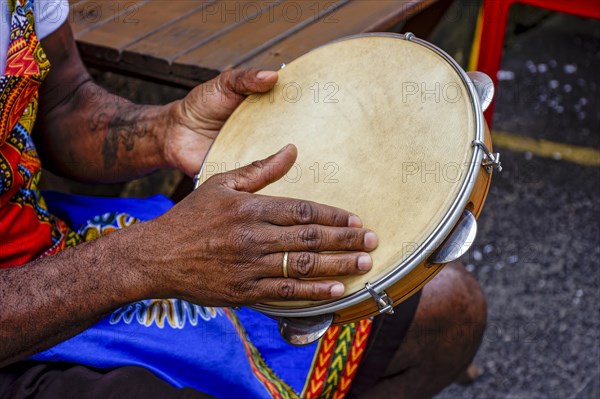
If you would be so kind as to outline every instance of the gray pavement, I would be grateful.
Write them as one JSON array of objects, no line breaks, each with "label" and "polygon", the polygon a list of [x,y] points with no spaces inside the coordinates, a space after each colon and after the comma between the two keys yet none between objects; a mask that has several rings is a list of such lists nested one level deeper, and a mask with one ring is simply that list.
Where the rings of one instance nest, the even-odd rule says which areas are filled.
[{"label": "gray pavement", "polygon": [[[578,165],[560,160],[560,154],[551,159],[537,157],[535,151],[521,153],[498,149],[502,152],[504,172],[494,177],[491,191],[479,223],[478,239],[463,261],[480,282],[486,294],[489,308],[488,328],[476,360],[484,375],[467,387],[453,385],[438,395],[437,399],[464,398],[509,398],[514,399],[551,398],[600,398],[600,261],[600,167]],[[600,68],[600,22],[556,14],[544,16],[518,34],[510,33],[503,61],[493,128],[520,135],[598,149],[600,138],[599,72]]]}]

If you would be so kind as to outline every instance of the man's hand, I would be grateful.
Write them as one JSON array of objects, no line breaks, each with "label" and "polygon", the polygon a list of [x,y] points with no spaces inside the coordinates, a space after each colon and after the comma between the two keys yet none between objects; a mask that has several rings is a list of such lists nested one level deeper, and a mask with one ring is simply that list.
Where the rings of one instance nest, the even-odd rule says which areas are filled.
[{"label": "man's hand", "polygon": [[200,85],[190,92],[183,100],[173,103],[172,113],[173,123],[168,125],[172,127],[164,134],[162,146],[165,160],[169,166],[180,170],[190,176],[197,174],[212,142],[216,137],[225,122],[248,94],[256,92],[266,92],[273,88],[277,81],[278,77],[276,72],[254,69],[226,70],[213,80]]},{"label": "man's hand", "polygon": [[[289,170],[297,156],[296,147],[289,145],[277,154],[237,170],[212,177],[189,196],[160,218],[128,228],[137,241],[131,245],[133,258],[127,261],[134,267],[144,266],[141,274],[152,274],[149,280],[157,283],[152,292],[146,293],[151,297],[179,297],[202,305],[225,306],[251,304],[272,300],[326,300],[343,295],[344,286],[332,278],[337,276],[367,273],[373,262],[367,252],[377,247],[377,238],[374,232],[363,229],[360,219],[347,211],[306,201],[257,195],[252,193],[282,178]],[[289,250],[289,278],[283,278],[282,269],[283,254]],[[302,280],[316,277],[324,280]]]},{"label": "man's hand", "polygon": [[[272,300],[323,300],[343,296],[344,286],[335,280],[336,276],[366,273],[373,264],[367,252],[377,247],[377,236],[364,228],[358,217],[346,211],[306,201],[265,196],[252,193],[283,177],[296,159],[296,148],[290,145],[275,155],[231,172],[214,176],[163,216],[151,221],[137,224],[72,248],[50,257],[42,258],[19,267],[0,271],[0,367],[55,345],[87,328],[120,306],[146,298],[182,298],[201,305],[225,306],[251,304]],[[283,278],[282,262],[285,251],[289,251],[288,278]]]}]

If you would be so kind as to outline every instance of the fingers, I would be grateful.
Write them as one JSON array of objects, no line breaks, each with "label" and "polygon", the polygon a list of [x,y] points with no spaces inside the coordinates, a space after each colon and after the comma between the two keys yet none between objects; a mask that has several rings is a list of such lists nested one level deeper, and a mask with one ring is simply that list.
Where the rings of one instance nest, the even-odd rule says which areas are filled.
[{"label": "fingers", "polygon": [[257,292],[260,292],[258,301],[281,300],[324,300],[341,297],[346,289],[342,283],[334,281],[306,281],[288,278],[289,279],[277,278],[261,279],[256,285]]},{"label": "fingers", "polygon": [[251,164],[217,176],[219,182],[235,190],[253,193],[282,178],[290,169],[296,160],[297,154],[297,150],[295,146],[290,144],[283,148],[277,153],[263,160],[256,161]]},{"label": "fingers", "polygon": [[297,200],[287,198],[265,197],[261,197],[263,202],[257,212],[259,212],[263,220],[272,224],[283,226],[314,224],[330,226],[347,227],[357,227],[359,228],[363,226],[361,219],[357,216],[347,211],[337,208],[317,203],[311,201]]},{"label": "fingers", "polygon": [[272,253],[288,251],[292,252],[305,251],[312,252],[335,251],[364,251],[369,252],[376,248],[378,244],[378,239],[375,233],[366,229],[345,227],[335,227],[315,225],[307,225],[283,227],[278,227],[271,231],[267,232],[264,237],[273,237],[264,243],[264,250],[268,251]]},{"label": "fingers", "polygon": [[250,294],[252,303],[273,300],[325,300],[340,297],[344,294],[345,288],[341,282],[328,280],[300,280],[328,277],[363,274],[369,271],[372,267],[372,259],[367,253],[321,254],[306,252],[290,252],[288,256],[288,278],[283,277],[283,253],[273,254],[264,256],[252,264],[256,275],[261,277],[253,281],[250,286],[247,285],[248,281],[241,286],[252,287],[246,289]]},{"label": "fingers", "polygon": [[[322,254],[310,252],[288,252],[288,261],[287,270],[289,278],[309,278],[341,276],[362,274],[367,273],[372,267],[372,258],[366,253],[354,253]],[[272,277],[283,277],[283,253],[275,253],[264,256],[262,264],[266,265],[265,275]]]},{"label": "fingers", "polygon": [[237,94],[246,95],[256,92],[265,92],[272,89],[278,81],[278,72],[261,70],[254,68],[249,69],[232,69],[224,71],[219,77],[219,86],[226,92],[233,92]]}]

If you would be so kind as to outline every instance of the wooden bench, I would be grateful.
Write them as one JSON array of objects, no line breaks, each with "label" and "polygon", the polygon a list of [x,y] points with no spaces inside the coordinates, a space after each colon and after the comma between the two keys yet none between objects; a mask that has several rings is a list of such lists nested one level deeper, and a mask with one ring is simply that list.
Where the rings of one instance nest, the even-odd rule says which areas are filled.
[{"label": "wooden bench", "polygon": [[[437,0],[258,0],[254,1],[136,0],[121,1],[71,0],[70,22],[83,59],[87,65],[115,71],[186,87],[192,87],[215,76],[226,68],[251,66],[275,69],[318,46],[338,38],[358,33],[390,30],[414,16],[431,14],[436,18],[441,17],[442,7],[428,7]],[[415,25],[418,30],[429,23]],[[448,0],[439,2],[450,4]]]}]

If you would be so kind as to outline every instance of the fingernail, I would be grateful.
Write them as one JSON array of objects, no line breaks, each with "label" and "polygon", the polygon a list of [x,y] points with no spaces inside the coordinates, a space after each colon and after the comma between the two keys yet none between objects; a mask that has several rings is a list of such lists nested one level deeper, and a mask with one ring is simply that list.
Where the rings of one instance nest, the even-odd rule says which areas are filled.
[{"label": "fingernail", "polygon": [[342,296],[345,290],[345,289],[344,285],[340,283],[335,283],[337,284],[333,284],[330,289],[330,295],[333,297],[338,297]]},{"label": "fingernail", "polygon": [[281,153],[288,149],[290,146],[290,144],[287,144],[278,151],[277,154]]},{"label": "fingernail", "polygon": [[358,257],[357,264],[359,270],[364,271],[369,271],[372,267],[372,260],[370,256],[365,254]]},{"label": "fingernail", "polygon": [[260,80],[266,80],[270,78],[275,76],[277,73],[273,71],[261,71],[257,73],[256,77]]},{"label": "fingernail", "polygon": [[362,221],[358,216],[354,215],[350,215],[349,219],[348,220],[348,227],[355,227],[359,228],[363,227],[363,225]]},{"label": "fingernail", "polygon": [[375,249],[378,245],[378,239],[377,235],[373,232],[367,232],[364,237],[364,244],[366,248],[367,249],[372,250],[370,249]]}]

